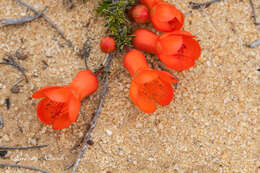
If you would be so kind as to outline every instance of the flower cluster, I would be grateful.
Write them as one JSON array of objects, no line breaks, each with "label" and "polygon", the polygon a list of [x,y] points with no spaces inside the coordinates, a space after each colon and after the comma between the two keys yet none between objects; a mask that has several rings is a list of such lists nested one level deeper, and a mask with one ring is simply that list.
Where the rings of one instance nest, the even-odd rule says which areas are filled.
[{"label": "flower cluster", "polygon": [[[128,16],[130,20],[140,24],[146,23],[149,19],[156,30],[164,34],[159,35],[145,28],[139,28],[133,33],[134,37],[132,40],[135,49],[128,50],[124,57],[124,66],[128,71],[132,78],[129,94],[132,101],[140,110],[146,113],[153,113],[156,109],[157,104],[163,106],[169,105],[174,97],[174,89],[171,85],[178,82],[169,72],[153,69],[148,66],[145,56],[141,51],[143,51],[155,54],[166,66],[174,70],[179,71],[186,70],[194,66],[195,62],[199,57],[201,53],[201,49],[199,43],[194,39],[195,37],[190,33],[181,29],[184,24],[184,15],[174,6],[162,0],[140,0],[140,4],[137,5],[128,10]],[[37,116],[43,123],[52,125],[53,129],[61,129],[69,127],[72,123],[76,121],[80,110],[81,100],[97,90],[98,86],[98,82],[97,78],[98,72],[95,74],[88,70],[83,70],[77,74],[73,81],[69,85],[59,86],[45,87],[34,93],[32,97],[38,99],[42,99],[37,106]],[[110,28],[116,28],[112,34],[103,38],[100,42],[100,47],[103,52],[110,53],[114,51],[119,43],[119,47],[127,47],[130,36],[128,34],[128,28],[124,35],[127,42],[120,40],[120,36],[117,32],[121,31],[121,26],[126,22],[120,23],[117,18],[117,15],[110,12],[107,19],[114,19],[109,24]],[[123,18],[126,14],[121,14],[122,10],[125,10],[129,4],[119,1],[115,4],[111,1],[103,1],[98,9],[101,14],[106,13],[107,9],[113,10]]]},{"label": "flower cluster", "polygon": [[[133,34],[134,35],[133,42],[134,47],[139,50],[151,53],[156,54],[163,64],[172,69],[180,72],[181,71],[186,70],[194,66],[196,59],[200,57],[201,49],[199,43],[195,40],[193,35],[187,31],[181,30],[184,24],[184,14],[174,6],[161,0],[140,0],[140,4],[134,7],[130,11],[130,15],[136,22],[140,24],[148,21],[147,13],[149,14],[150,20],[156,30],[163,33],[162,35],[158,35],[148,29],[142,28],[137,29]],[[138,106],[143,112],[152,113],[156,110],[155,102],[163,106],[168,105],[172,100],[174,96],[174,91],[171,85],[172,84],[177,82],[172,75],[164,71],[160,71],[149,68],[142,53],[137,50],[132,50],[126,54],[124,58],[124,66],[130,73],[133,79],[130,88],[130,97],[134,104]]]}]

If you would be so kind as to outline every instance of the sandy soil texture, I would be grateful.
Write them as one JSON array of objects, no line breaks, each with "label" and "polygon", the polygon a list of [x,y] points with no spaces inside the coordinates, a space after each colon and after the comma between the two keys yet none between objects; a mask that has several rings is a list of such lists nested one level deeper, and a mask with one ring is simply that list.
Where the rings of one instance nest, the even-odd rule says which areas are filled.
[{"label": "sandy soil texture", "polygon": [[[197,36],[202,48],[202,54],[194,67],[187,71],[179,73],[173,72],[180,80],[175,93],[175,99],[168,107],[159,107],[155,113],[151,115],[142,113],[133,105],[128,96],[128,91],[131,80],[129,75],[122,65],[123,54],[118,53],[113,61],[109,86],[109,91],[105,101],[102,113],[93,134],[94,145],[88,147],[80,164],[78,172],[83,173],[105,173],[109,170],[113,173],[205,173],[219,172],[230,173],[258,173],[260,164],[259,135],[259,114],[260,86],[259,82],[260,54],[260,47],[249,48],[245,45],[260,39],[259,28],[253,24],[252,11],[248,0],[226,0],[213,4],[208,9],[192,10],[189,6],[189,0],[167,0],[184,12],[186,19],[184,28]],[[22,151],[8,151],[7,155],[0,159],[0,163],[16,163],[35,166],[56,173],[71,172],[63,170],[66,166],[75,160],[80,149],[79,145],[98,102],[100,90],[86,99],[82,105],[78,121],[67,129],[56,131],[37,120],[36,111],[37,100],[31,98],[32,93],[47,85],[61,85],[68,84],[77,73],[84,68],[84,61],[75,53],[49,24],[44,19],[40,18],[26,24],[14,26],[0,26],[0,60],[7,54],[14,54],[19,51],[28,56],[25,60],[17,60],[25,69],[30,83],[23,81],[19,84],[20,92],[16,94],[11,92],[15,82],[23,77],[17,70],[9,66],[0,65],[0,113],[4,122],[4,127],[0,129],[0,145],[15,146],[20,146],[48,144],[47,148]],[[87,39],[91,48],[89,59],[89,67],[93,69],[98,67],[103,61],[105,56],[99,49],[99,40],[106,35],[104,25],[105,21],[101,18],[95,18],[95,11],[100,0],[89,0],[84,4],[79,0],[74,0],[74,9],[68,9],[67,4],[61,0],[23,0],[41,11],[45,6],[49,6],[45,14],[55,22],[79,50]],[[0,19],[26,16],[35,14],[12,0],[0,0]],[[33,171],[11,168],[0,168],[0,172],[9,173],[28,173]],[[254,1],[260,22],[260,4],[259,0]],[[10,98],[10,110],[6,109],[5,98]],[[156,56],[150,57],[150,62],[157,63]]]}]

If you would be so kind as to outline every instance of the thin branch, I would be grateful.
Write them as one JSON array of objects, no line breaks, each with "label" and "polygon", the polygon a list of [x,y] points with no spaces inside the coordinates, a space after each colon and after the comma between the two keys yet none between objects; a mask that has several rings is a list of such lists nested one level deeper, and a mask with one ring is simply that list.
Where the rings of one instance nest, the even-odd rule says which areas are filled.
[{"label": "thin branch", "polygon": [[253,48],[260,45],[260,38],[259,40],[255,42],[248,45],[248,47]]},{"label": "thin branch", "polygon": [[70,9],[72,9],[74,5],[73,4],[71,0],[67,0],[69,10]]},{"label": "thin branch", "polygon": [[[109,80],[109,74],[111,73],[106,73],[105,78],[103,84],[103,89],[100,95],[100,100],[98,106],[96,110],[93,118],[90,124],[90,127],[85,135],[85,140],[82,148],[74,165],[72,173],[76,173],[76,171],[79,165],[81,159],[83,155],[85,150],[86,150],[88,143],[88,142],[91,138],[91,134],[96,126],[97,120],[102,109],[102,105],[105,97],[107,93]],[[110,70],[111,62],[113,57],[112,54],[108,54],[107,57],[107,66],[106,64],[105,68],[108,72]]]},{"label": "thin branch", "polygon": [[84,42],[83,47],[79,52],[79,56],[83,57],[86,69],[89,69],[87,62],[89,54],[90,54],[91,48],[89,42],[89,38]]},{"label": "thin branch", "polygon": [[257,22],[257,18],[254,5],[252,0],[249,0],[252,10],[253,16],[252,16],[254,20],[254,24],[256,25],[260,25],[260,22]]},{"label": "thin branch", "polygon": [[15,147],[1,146],[0,145],[0,150],[19,150],[34,149],[38,149],[43,148],[48,146],[46,145],[38,145],[34,146],[27,146]]},{"label": "thin branch", "polygon": [[47,5],[44,9],[35,15],[33,16],[26,16],[21,18],[7,19],[0,20],[0,24],[5,25],[12,25],[21,24],[32,21],[33,20],[40,17],[47,9],[48,8]]},{"label": "thin branch", "polygon": [[190,7],[193,9],[207,8],[214,3],[222,1],[220,0],[210,0],[210,1],[202,3],[189,2]]},{"label": "thin branch", "polygon": [[3,128],[3,120],[0,112],[0,129]]},{"label": "thin branch", "polygon": [[[59,27],[48,17],[44,14],[40,15],[56,30],[67,43],[70,47],[72,47],[75,52],[75,47],[70,40],[66,38],[64,32],[59,29]],[[23,2],[20,0],[14,0],[17,2],[29,9],[33,11],[34,13],[38,14],[41,12],[39,12],[34,8],[24,2]]]},{"label": "thin branch", "polygon": [[20,168],[27,169],[40,172],[43,173],[51,173],[45,170],[42,170],[34,167],[22,165],[12,164],[0,164],[0,167],[7,167]]},{"label": "thin branch", "polygon": [[9,65],[14,67],[19,71],[21,72],[24,77],[27,83],[29,81],[25,73],[25,69],[16,61],[15,60],[13,56],[11,55],[7,55],[9,54],[5,55],[9,58],[6,59],[5,57],[1,63],[0,61],[0,64]]}]

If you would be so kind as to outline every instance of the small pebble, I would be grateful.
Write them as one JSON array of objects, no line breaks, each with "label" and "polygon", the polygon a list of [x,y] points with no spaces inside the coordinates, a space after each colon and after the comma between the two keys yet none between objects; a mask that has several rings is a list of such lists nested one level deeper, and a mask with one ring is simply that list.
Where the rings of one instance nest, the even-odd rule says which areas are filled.
[{"label": "small pebble", "polygon": [[107,129],[106,131],[107,135],[111,136],[112,135],[112,131]]},{"label": "small pebble", "polygon": [[88,140],[87,143],[89,145],[93,145],[94,143],[94,141],[92,140]]},{"label": "small pebble", "polygon": [[1,151],[0,152],[0,158],[4,158],[7,153],[7,151],[5,150]]}]

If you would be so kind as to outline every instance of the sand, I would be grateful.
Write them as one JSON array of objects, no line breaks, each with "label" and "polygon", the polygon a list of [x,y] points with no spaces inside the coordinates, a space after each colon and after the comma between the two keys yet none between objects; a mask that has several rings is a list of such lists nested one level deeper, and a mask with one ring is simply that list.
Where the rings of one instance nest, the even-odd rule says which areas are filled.
[{"label": "sand", "polygon": [[[194,67],[189,70],[180,73],[172,71],[180,80],[175,93],[175,98],[169,106],[159,107],[155,113],[151,115],[142,113],[132,103],[128,96],[128,91],[131,80],[129,75],[122,65],[123,53],[118,53],[114,58],[112,66],[109,87],[109,91],[104,103],[103,110],[92,136],[95,145],[88,147],[78,169],[78,173],[105,173],[109,170],[113,173],[178,173],[209,173],[213,172],[238,173],[258,173],[260,164],[259,135],[259,74],[257,70],[260,66],[260,47],[249,48],[245,45],[259,39],[259,29],[253,24],[252,11],[248,0],[227,0],[211,5],[208,9],[192,10],[188,6],[189,0],[169,0],[185,13],[186,19],[184,28],[197,36],[202,48],[202,54]],[[68,84],[78,72],[84,68],[84,63],[49,24],[41,18],[22,25],[0,27],[0,59],[4,58],[6,53],[13,54],[18,50],[28,55],[27,59],[18,61],[24,67],[29,78],[29,83],[23,81],[19,84],[21,93],[15,94],[10,91],[16,81],[23,77],[16,69],[4,65],[0,65],[0,111],[5,125],[0,131],[0,145],[15,146],[21,146],[47,144],[47,148],[23,151],[9,151],[5,157],[0,159],[0,163],[16,163],[38,167],[54,173],[71,172],[63,169],[75,159],[81,147],[77,147],[85,132],[93,112],[97,106],[100,90],[86,99],[82,105],[78,121],[68,128],[63,130],[55,130],[41,123],[36,116],[36,106],[39,101],[31,98],[32,93],[47,85],[61,85]],[[94,17],[95,11],[99,1],[89,0],[83,5],[80,0],[74,0],[75,6],[71,11],[63,1],[53,0],[23,0],[40,10],[49,5],[45,14],[55,22],[79,50],[88,38],[92,47],[89,58],[89,67],[93,70],[104,60],[105,54],[100,51],[99,46],[100,39],[105,36],[104,19]],[[33,13],[12,0],[0,0],[0,19],[33,15]],[[0,172],[9,173],[23,173],[32,172],[27,170],[11,168],[0,168]],[[10,110],[6,109],[5,101],[6,97],[10,98]],[[258,20],[260,20],[259,1],[253,0],[257,6]],[[49,66],[46,70],[42,61],[45,60]],[[155,57],[151,57],[151,62],[157,62]]]}]

